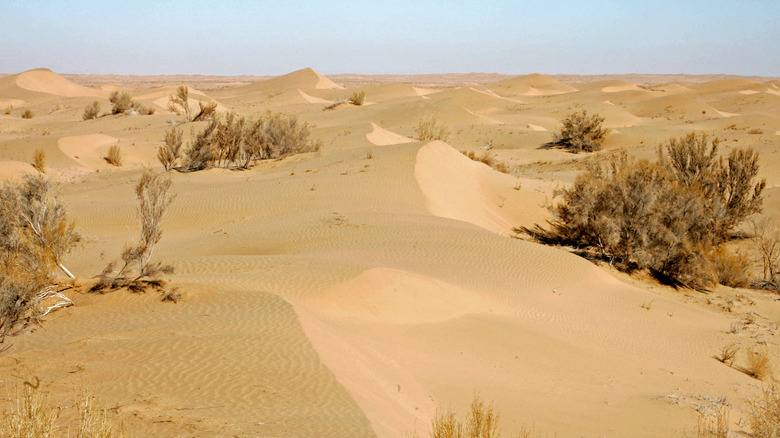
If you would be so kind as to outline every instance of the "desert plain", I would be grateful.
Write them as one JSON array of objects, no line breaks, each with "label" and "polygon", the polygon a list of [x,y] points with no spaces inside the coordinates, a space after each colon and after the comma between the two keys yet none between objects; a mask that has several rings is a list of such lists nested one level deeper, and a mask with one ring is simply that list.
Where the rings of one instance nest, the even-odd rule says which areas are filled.
[{"label": "desert plain", "polygon": [[[760,176],[766,179],[764,214],[780,222],[780,78],[638,75],[589,76],[508,75],[324,76],[309,68],[274,77],[67,75],[40,68],[0,78],[0,117],[0,179],[17,182],[24,173],[38,173],[32,165],[35,150],[46,152],[46,176],[60,185],[65,204],[84,240],[64,260],[77,279],[69,295],[75,305],[49,314],[42,323],[4,341],[9,348],[0,354],[0,379],[8,406],[15,387],[35,376],[42,390],[66,410],[74,395],[88,387],[133,436],[403,437],[427,436],[437,408],[464,414],[476,393],[499,410],[504,437],[531,428],[542,437],[695,437],[699,413],[728,402],[732,433],[747,432],[748,402],[767,384],[740,371],[747,348],[764,348],[780,373],[780,304],[771,292],[721,286],[705,292],[669,287],[645,275],[630,275],[576,255],[571,248],[545,246],[517,236],[513,229],[546,223],[556,188],[571,184],[589,160],[603,160],[623,150],[633,157],[653,159],[660,144],[694,131],[721,139],[721,152],[750,147],[760,153]],[[164,234],[153,257],[173,264],[175,273],[165,278],[183,295],[178,303],[162,302],[156,293],[88,293],[88,285],[138,232],[134,186],[144,167],[164,171],[155,154],[172,124],[184,129],[185,142],[208,122],[186,123],[168,108],[169,97],[181,83],[188,86],[191,101],[217,102],[217,112],[253,117],[269,111],[296,115],[322,143],[319,150],[257,163],[248,170],[214,168],[196,172],[167,171],[175,198],[162,223]],[[566,115],[583,109],[601,115],[609,132],[603,150],[590,154],[545,147]],[[127,90],[136,101],[155,110],[153,115],[106,115],[110,91]],[[419,120],[432,115],[450,130],[445,141],[417,141],[414,130]],[[734,343],[742,348],[733,367],[714,358],[723,346]],[[356,91],[365,91],[365,103],[324,108]],[[83,109],[97,99],[104,110],[99,118],[82,121]],[[122,148],[123,166],[112,166],[104,158],[114,144]],[[464,154],[487,155],[507,168],[502,173]],[[738,249],[749,253],[750,242],[737,243]]]}]

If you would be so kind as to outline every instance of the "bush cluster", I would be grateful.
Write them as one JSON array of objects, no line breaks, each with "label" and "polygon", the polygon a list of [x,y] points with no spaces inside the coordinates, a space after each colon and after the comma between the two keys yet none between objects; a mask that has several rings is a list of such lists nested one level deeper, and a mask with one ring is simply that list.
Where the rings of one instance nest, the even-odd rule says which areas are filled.
[{"label": "bush cluster", "polygon": [[548,243],[562,243],[598,251],[601,257],[628,269],[647,268],[677,283],[696,289],[704,289],[718,283],[740,286],[746,281],[744,271],[745,261],[725,251],[722,246],[732,235],[736,227],[750,215],[760,211],[765,181],[756,181],[758,172],[758,154],[751,150],[733,150],[725,160],[717,155],[718,141],[708,142],[706,135],[691,134],[680,139],[672,139],[659,149],[657,162],[630,160],[624,152],[611,160],[608,165],[591,165],[588,171],[578,176],[572,187],[557,192],[563,201],[551,207],[554,217],[550,231],[537,226],[534,230],[523,230]]},{"label": "bush cluster", "polygon": [[423,141],[441,140],[446,142],[449,136],[449,129],[447,125],[443,124],[439,124],[438,119],[435,115],[429,115],[419,119],[415,130],[418,140]]},{"label": "bush cluster", "polygon": [[142,115],[152,115],[156,111],[152,108],[146,107],[138,102],[133,100],[130,95],[126,92],[113,91],[109,96],[109,100],[112,105],[111,114],[123,114],[131,110],[133,110]]},{"label": "bush cluster", "polygon": [[201,131],[194,134],[187,149],[181,154],[181,132],[174,128],[166,134],[165,142],[158,151],[158,159],[168,169],[175,167],[180,159],[182,170],[193,171],[214,167],[245,169],[258,160],[282,158],[297,153],[307,152],[317,147],[309,142],[308,124],[299,122],[296,116],[279,114],[268,112],[255,120],[244,118],[230,111],[224,118],[215,118]]}]

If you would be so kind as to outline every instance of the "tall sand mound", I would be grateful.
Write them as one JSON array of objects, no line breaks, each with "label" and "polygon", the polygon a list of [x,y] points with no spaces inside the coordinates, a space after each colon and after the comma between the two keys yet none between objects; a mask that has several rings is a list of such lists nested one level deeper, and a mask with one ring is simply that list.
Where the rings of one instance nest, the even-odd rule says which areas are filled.
[{"label": "tall sand mound", "polygon": [[422,192],[428,200],[427,207],[432,214],[439,216],[468,222],[500,234],[508,234],[514,226],[502,212],[501,209],[489,195],[487,185],[489,180],[497,177],[506,179],[508,186],[515,179],[494,171],[484,164],[471,160],[444,142],[436,141],[423,146],[418,152],[415,167],[415,176]]},{"label": "tall sand mound", "polygon": [[537,73],[513,78],[489,84],[486,86],[501,96],[534,96],[553,95],[571,93],[578,91],[577,89],[546,75],[539,74]]},{"label": "tall sand mound", "polygon": [[43,68],[28,71],[4,78],[0,84],[0,96],[7,91],[11,91],[14,86],[24,90],[39,93],[43,93],[66,97],[107,97],[108,93],[104,91],[85,87],[74,83],[53,72],[48,69]]},{"label": "tall sand mound", "polygon": [[[100,134],[88,134],[90,135],[71,136],[63,137],[58,140],[58,147],[65,155],[71,158],[81,165],[90,169],[105,168],[107,164],[104,158],[107,156],[110,146],[117,144],[118,139],[111,136]],[[123,158],[127,159],[127,151],[123,150]]]}]

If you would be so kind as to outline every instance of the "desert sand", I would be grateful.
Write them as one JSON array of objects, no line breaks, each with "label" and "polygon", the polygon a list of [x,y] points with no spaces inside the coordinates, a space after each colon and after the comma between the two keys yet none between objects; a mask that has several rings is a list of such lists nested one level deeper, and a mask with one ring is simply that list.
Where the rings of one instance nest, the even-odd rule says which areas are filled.
[{"label": "desert sand", "polygon": [[[612,76],[590,77],[531,75],[512,77],[498,75],[403,77],[324,76],[309,68],[274,78],[120,77],[65,76],[40,69],[0,77],[0,122],[0,180],[16,180],[29,171],[36,148],[47,153],[47,175],[62,185],[63,198],[85,241],[65,259],[80,285],[87,285],[138,233],[133,186],[144,166],[162,170],[154,155],[168,128],[182,118],[167,110],[167,96],[182,82],[190,86],[190,99],[219,102],[219,110],[254,116],[268,110],[296,114],[324,144],[319,151],[260,163],[246,171],[215,169],[191,173],[169,172],[176,198],[163,222],[164,235],[154,256],[176,266],[170,280],[183,294],[181,303],[162,303],[156,294],[70,292],[75,306],[49,314],[44,323],[6,341],[12,348],[0,354],[0,378],[8,391],[30,376],[40,377],[42,391],[63,402],[88,386],[136,436],[395,437],[426,434],[437,407],[463,413],[476,392],[496,405],[506,437],[526,425],[547,436],[695,436],[697,409],[725,396],[731,405],[731,430],[746,430],[747,400],[759,393],[762,383],[740,371],[747,347],[767,348],[774,364],[780,364],[777,331],[780,307],[771,293],[722,287],[708,293],[675,289],[593,263],[566,250],[513,238],[515,227],[545,223],[555,187],[572,182],[586,160],[603,159],[623,148],[636,157],[653,158],[660,143],[696,130],[721,139],[721,151],[750,146],[761,154],[761,176],[766,178],[765,214],[780,219],[780,90],[774,78]],[[603,115],[610,131],[604,151],[590,155],[545,148],[562,117],[581,108]],[[150,116],[111,115],[82,121],[83,108],[97,99],[107,113],[109,90],[124,89],[157,112]],[[414,139],[416,122],[429,114],[450,127],[447,141],[420,142]],[[503,174],[460,153],[486,151],[510,170]],[[346,98],[354,91],[365,91],[366,104],[322,111],[329,103]],[[743,347],[734,368],[713,358],[729,342]],[[115,143],[122,148],[124,166],[113,167],[102,158]],[[731,328],[748,317],[754,320],[735,335]],[[205,122],[184,125],[186,137]],[[35,112],[31,120],[19,117],[26,108]]]}]

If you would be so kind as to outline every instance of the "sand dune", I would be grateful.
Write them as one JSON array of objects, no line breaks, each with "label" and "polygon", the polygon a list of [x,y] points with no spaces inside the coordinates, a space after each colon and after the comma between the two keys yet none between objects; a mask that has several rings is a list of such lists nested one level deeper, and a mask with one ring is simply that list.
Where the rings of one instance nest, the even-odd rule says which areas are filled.
[{"label": "sand dune", "polygon": [[[159,295],[118,292],[102,295],[69,291],[77,306],[51,314],[41,327],[12,337],[13,348],[0,354],[0,378],[11,388],[31,373],[41,378],[46,393],[61,401],[90,386],[136,436],[393,437],[425,434],[438,406],[464,411],[476,392],[502,412],[504,436],[533,425],[543,436],[679,436],[696,429],[696,407],[725,396],[732,406],[731,433],[746,433],[747,398],[757,394],[760,383],[738,370],[745,362],[742,353],[732,369],[712,357],[729,343],[766,349],[775,363],[780,356],[774,328],[780,317],[774,297],[751,290],[721,287],[706,294],[670,288],[641,275],[620,273],[565,250],[510,237],[515,227],[546,223],[555,188],[567,185],[592,162],[603,162],[622,148],[635,158],[654,158],[659,144],[694,130],[722,138],[724,154],[736,147],[753,147],[760,152],[761,175],[767,178],[765,213],[780,219],[780,108],[779,83],[739,80],[700,85],[675,83],[646,88],[621,80],[568,85],[545,75],[527,75],[491,84],[435,89],[400,83],[340,88],[309,68],[244,86],[203,92],[191,87],[192,100],[217,100],[241,116],[256,117],[268,110],[295,113],[324,144],[319,151],[259,162],[249,170],[211,169],[199,172],[168,172],[176,198],[166,216],[154,258],[176,266],[170,281],[184,294],[180,304],[159,303]],[[33,109],[36,117],[22,120],[20,108],[0,117],[0,179],[16,179],[28,171],[35,149],[47,153],[47,175],[62,184],[64,202],[85,240],[64,261],[83,283],[89,283],[139,232],[134,185],[144,164],[162,170],[154,156],[172,117],[163,111],[151,116],[107,116],[83,122],[81,114],[93,95],[67,97],[51,91],[75,90],[46,71],[33,71],[26,89],[16,83],[18,76],[0,77],[0,101]],[[544,147],[566,114],[582,110],[602,115],[611,133],[602,152],[574,154]],[[431,115],[449,128],[449,140],[421,143],[411,139],[419,119]],[[150,88],[133,90],[134,98],[163,107],[174,87]],[[362,90],[371,104],[323,111],[325,104]],[[102,158],[112,144],[120,144],[127,165],[115,169]],[[488,156],[507,167],[506,175],[464,155],[461,150]],[[729,328],[750,316],[756,320],[735,333]],[[185,137],[205,123],[184,124]]]},{"label": "sand dune", "polygon": [[366,134],[366,138],[373,144],[381,146],[405,143],[413,142],[414,140],[400,135],[384,129],[375,123],[371,123],[373,129],[370,133]]},{"label": "sand dune", "polygon": [[107,93],[101,90],[85,87],[71,82],[48,69],[36,69],[3,78],[0,84],[0,96],[9,91],[14,86],[24,90],[40,93],[44,93],[66,97],[107,97]]}]

